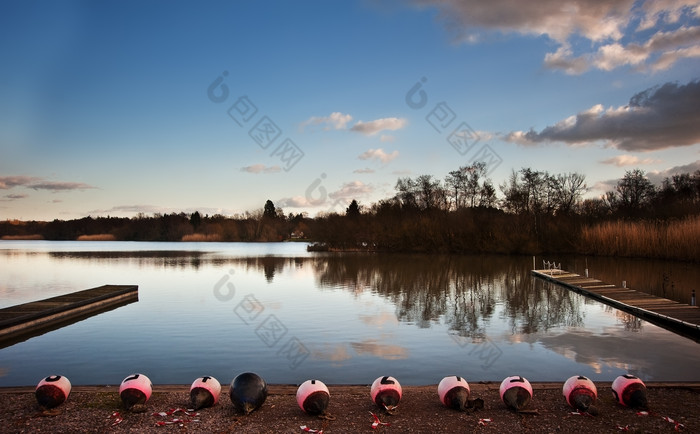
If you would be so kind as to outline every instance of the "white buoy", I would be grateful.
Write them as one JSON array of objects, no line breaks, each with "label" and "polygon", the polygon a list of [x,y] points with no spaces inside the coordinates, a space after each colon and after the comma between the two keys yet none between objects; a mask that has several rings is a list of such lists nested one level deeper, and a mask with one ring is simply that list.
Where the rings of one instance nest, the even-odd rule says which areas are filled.
[{"label": "white buoy", "polygon": [[529,403],[533,395],[533,391],[531,385],[528,380],[520,376],[511,376],[504,379],[501,384],[499,389],[501,400],[509,407],[517,411],[524,409]]},{"label": "white buoy", "polygon": [[299,386],[296,395],[296,399],[299,406],[306,413],[313,415],[317,415],[324,414],[329,403],[330,395],[328,388],[324,383],[318,380],[307,380]]},{"label": "white buoy", "polygon": [[267,385],[264,379],[255,373],[250,372],[246,372],[235,377],[231,384],[229,394],[236,411],[241,413],[248,414],[262,406],[266,399],[268,394]]},{"label": "white buoy", "polygon": [[38,384],[35,390],[35,396],[40,405],[47,408],[54,408],[66,401],[71,391],[71,384],[67,377],[58,375],[51,375],[41,380]]},{"label": "white buoy", "polygon": [[385,409],[390,411],[394,410],[400,401],[402,396],[402,388],[398,381],[393,377],[387,376],[377,378],[372,384],[370,391],[372,400],[375,404]]},{"label": "white buoy", "polygon": [[126,409],[129,410],[136,406],[143,405],[150,397],[152,393],[152,384],[149,378],[143,374],[136,373],[126,377],[121,383],[119,393],[121,399]]},{"label": "white buoy", "polygon": [[626,374],[617,377],[612,384],[612,391],[615,398],[620,404],[634,408],[646,409],[648,407],[646,387],[643,381],[634,375]]},{"label": "white buoy", "polygon": [[445,406],[457,410],[463,411],[469,408],[473,407],[473,401],[470,400],[470,388],[468,383],[463,377],[455,376],[449,376],[443,378],[438,385],[438,393],[441,403]]},{"label": "white buoy", "polygon": [[204,376],[196,379],[192,384],[190,390],[190,399],[191,407],[197,410],[201,408],[214,406],[218,401],[221,390],[221,386],[219,382],[216,378],[209,376]]},{"label": "white buoy", "polygon": [[563,394],[565,397],[568,404],[572,407],[582,411],[587,412],[595,402],[597,398],[597,389],[593,381],[584,376],[572,376],[564,383],[563,390]]}]

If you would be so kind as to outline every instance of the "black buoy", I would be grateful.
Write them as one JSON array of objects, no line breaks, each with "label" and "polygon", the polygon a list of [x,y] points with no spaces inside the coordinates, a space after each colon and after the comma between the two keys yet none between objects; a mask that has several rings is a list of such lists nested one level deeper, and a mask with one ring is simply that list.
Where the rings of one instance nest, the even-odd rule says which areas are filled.
[{"label": "black buoy", "polygon": [[55,375],[51,375],[41,380],[35,390],[35,395],[39,404],[44,407],[50,409],[56,407],[65,402],[69,395],[71,390],[71,383],[65,376]]},{"label": "black buoy", "polygon": [[210,376],[204,376],[196,379],[192,384],[190,390],[190,407],[196,410],[207,407],[211,407],[217,403],[220,395],[221,386],[218,380]]},{"label": "black buoy", "polygon": [[230,386],[230,395],[233,405],[237,412],[248,414],[262,406],[267,397],[267,383],[258,375],[251,372],[246,372],[235,377]]}]

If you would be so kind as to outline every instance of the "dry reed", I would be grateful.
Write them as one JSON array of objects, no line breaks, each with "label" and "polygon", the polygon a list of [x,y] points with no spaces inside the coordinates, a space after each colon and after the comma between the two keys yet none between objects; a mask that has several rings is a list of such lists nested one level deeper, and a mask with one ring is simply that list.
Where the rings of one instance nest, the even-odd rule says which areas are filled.
[{"label": "dry reed", "polygon": [[700,216],[693,216],[682,220],[665,221],[641,221],[635,222],[623,221],[607,222],[591,226],[583,227],[581,237],[581,252],[598,255],[668,259],[690,261],[700,261]]},{"label": "dry reed", "polygon": [[38,234],[32,234],[28,235],[5,235],[0,238],[3,240],[43,240],[44,238],[42,235]]},{"label": "dry reed", "polygon": [[204,234],[196,233],[194,234],[185,235],[181,238],[183,242],[214,242],[221,241],[221,235],[217,234]]},{"label": "dry reed", "polygon": [[116,239],[114,235],[110,234],[95,234],[91,235],[82,235],[77,238],[77,241],[115,241]]}]

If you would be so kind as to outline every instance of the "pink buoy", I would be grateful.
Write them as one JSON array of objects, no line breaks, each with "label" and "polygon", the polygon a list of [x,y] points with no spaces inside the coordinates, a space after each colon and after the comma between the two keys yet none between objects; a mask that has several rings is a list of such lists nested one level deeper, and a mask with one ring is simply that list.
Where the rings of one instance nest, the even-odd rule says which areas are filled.
[{"label": "pink buoy", "polygon": [[136,373],[125,378],[121,383],[119,393],[122,402],[127,410],[131,409],[137,405],[143,405],[150,397],[152,393],[152,384],[149,378],[145,375]]},{"label": "pink buoy", "polygon": [[219,382],[216,378],[209,376],[204,376],[196,379],[192,384],[190,390],[190,406],[196,410],[206,407],[211,407],[217,403],[221,392],[221,386]]},{"label": "pink buoy", "polygon": [[388,376],[384,376],[376,379],[371,386],[371,397],[373,402],[377,405],[387,410],[391,411],[395,409],[399,402],[402,396],[402,389],[398,381],[394,377]]},{"label": "pink buoy", "polygon": [[626,374],[617,377],[612,384],[612,391],[615,398],[620,404],[634,408],[646,409],[648,407],[646,387],[643,381],[634,375]]},{"label": "pink buoy", "polygon": [[66,401],[71,391],[71,383],[65,376],[55,375],[51,375],[41,380],[35,390],[35,396],[40,405],[47,408],[54,408]]},{"label": "pink buoy", "polygon": [[449,376],[443,378],[438,385],[438,394],[441,401],[444,406],[457,410],[466,410],[470,394],[470,386],[464,378],[457,376]]},{"label": "pink buoy", "polygon": [[502,401],[509,407],[517,411],[521,410],[528,405],[533,395],[533,391],[531,385],[528,380],[520,376],[512,376],[504,379],[501,384],[499,390]]},{"label": "pink buoy", "polygon": [[299,406],[306,413],[313,415],[319,415],[325,413],[329,403],[330,395],[328,388],[324,383],[318,380],[307,380],[299,386],[296,395],[296,399]]},{"label": "pink buoy", "polygon": [[572,407],[582,411],[587,412],[595,402],[597,398],[597,389],[593,381],[584,376],[572,376],[564,383],[563,390],[563,394],[566,399],[568,404]]}]

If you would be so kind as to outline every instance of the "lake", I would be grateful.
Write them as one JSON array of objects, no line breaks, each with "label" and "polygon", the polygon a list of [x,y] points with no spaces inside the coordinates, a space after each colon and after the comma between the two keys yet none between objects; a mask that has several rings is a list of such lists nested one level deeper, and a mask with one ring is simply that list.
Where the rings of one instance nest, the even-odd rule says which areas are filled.
[{"label": "lake", "polygon": [[[107,284],[138,284],[138,301],[0,349],[0,386],[36,385],[41,378],[51,374],[66,375],[73,384],[117,384],[130,373],[143,372],[156,384],[188,384],[201,375],[212,375],[225,384],[241,371],[255,371],[271,383],[297,384],[314,377],[330,384],[368,384],[381,375],[392,375],[405,385],[435,384],[446,375],[462,375],[469,381],[499,381],[510,375],[523,375],[531,381],[562,381],[575,374],[606,382],[628,371],[648,381],[700,381],[700,344],[575,293],[531,277],[532,257],[490,256],[455,256],[355,253],[308,253],[304,243],[187,243],[0,241],[1,295],[0,308]],[[698,279],[697,265],[631,260],[572,257],[564,259],[564,268],[589,268],[593,276],[609,280],[648,281],[638,270],[660,269],[668,297],[684,298]]]}]

